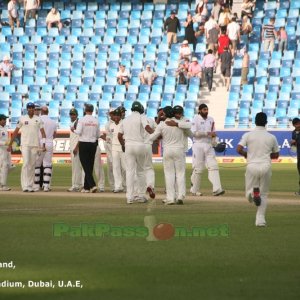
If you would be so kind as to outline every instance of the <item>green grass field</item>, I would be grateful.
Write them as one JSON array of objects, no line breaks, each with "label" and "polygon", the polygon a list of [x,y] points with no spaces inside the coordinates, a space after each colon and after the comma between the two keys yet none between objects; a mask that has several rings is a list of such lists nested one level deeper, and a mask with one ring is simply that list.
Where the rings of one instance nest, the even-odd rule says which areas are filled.
[{"label": "green grass field", "polygon": [[[54,166],[53,191],[49,193],[21,193],[19,184],[20,168],[10,174],[9,184],[14,190],[8,193],[0,193],[0,263],[13,261],[16,266],[15,270],[0,268],[0,281],[20,282],[24,283],[24,288],[10,288],[0,287],[0,299],[111,299],[115,300],[152,299],[299,299],[300,295],[300,228],[300,197],[293,195],[298,187],[298,178],[295,165],[274,165],[267,217],[268,226],[264,228],[254,227],[255,207],[247,202],[244,197],[244,167],[240,165],[221,165],[221,180],[227,194],[221,197],[211,197],[211,189],[206,173],[203,177],[203,197],[193,198],[189,196],[183,206],[165,206],[160,202],[163,197],[163,174],[161,165],[156,166],[158,198],[149,211],[149,205],[143,204],[125,205],[125,194],[81,194],[64,192],[70,184],[70,166]],[[63,223],[77,230],[80,225],[85,223],[91,226],[100,223],[118,227],[144,227],[144,218],[151,214],[157,223],[171,223],[175,227],[184,227],[189,229],[193,227],[210,228],[225,224],[229,229],[229,236],[177,237],[164,241],[149,241],[144,237],[115,237],[110,235],[103,237],[53,236],[53,224]],[[54,288],[33,288],[27,286],[27,281],[53,281]],[[83,288],[71,287],[58,287],[58,282],[74,281],[79,280]],[[187,174],[187,183],[192,170],[188,165]]]}]

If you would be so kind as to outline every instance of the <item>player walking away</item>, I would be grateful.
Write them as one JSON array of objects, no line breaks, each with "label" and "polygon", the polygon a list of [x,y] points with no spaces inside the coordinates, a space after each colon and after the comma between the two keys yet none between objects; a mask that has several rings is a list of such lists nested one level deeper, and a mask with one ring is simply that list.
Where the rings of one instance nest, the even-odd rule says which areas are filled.
[{"label": "player walking away", "polygon": [[118,138],[122,146],[122,148],[125,152],[126,166],[126,185],[127,193],[126,191],[127,204],[132,204],[134,200],[134,183],[135,175],[137,175],[138,181],[138,196],[141,202],[147,202],[145,195],[146,190],[145,175],[145,151],[144,140],[145,136],[144,132],[146,129],[149,133],[153,132],[148,124],[147,119],[145,115],[143,115],[144,109],[141,103],[137,101],[134,101],[131,109],[132,113],[127,117],[123,120],[119,130]]},{"label": "player walking away", "polygon": [[192,146],[193,154],[193,172],[191,178],[192,186],[191,193],[196,196],[201,196],[200,188],[201,176],[203,172],[205,167],[208,169],[208,180],[212,183],[213,187],[213,196],[218,196],[224,194],[225,192],[222,188],[219,173],[219,169],[212,143],[214,138],[216,137],[215,128],[214,123],[215,125],[214,119],[208,115],[208,108],[206,104],[199,104],[198,114],[194,118],[192,123],[193,143],[193,148]]},{"label": "player walking away", "polygon": [[[261,112],[256,115],[255,120],[256,127],[253,131],[245,133],[242,137],[236,149],[238,153],[247,159],[247,164],[245,182],[246,196],[249,202],[254,202],[257,207],[257,209],[255,225],[260,227],[266,225],[265,215],[267,206],[267,200],[272,173],[271,170],[271,159],[277,159],[279,156],[279,147],[275,136],[267,132],[265,127],[267,123],[267,114]],[[248,147],[246,152],[243,147]]]},{"label": "player walking away", "polygon": [[123,180],[123,173],[126,172],[126,165],[125,154],[122,150],[122,147],[119,141],[118,136],[119,130],[122,122],[121,117],[121,109],[118,108],[113,112],[114,116],[114,122],[110,124],[109,130],[112,137],[111,143],[112,145],[112,149],[113,171],[115,185],[115,188],[114,193],[119,193],[124,191]]},{"label": "player walking away", "polygon": [[73,126],[71,129],[73,132],[79,135],[79,156],[81,164],[85,174],[84,181],[84,187],[80,192],[87,193],[91,192],[94,193],[97,191],[97,187],[95,181],[93,177],[93,169],[96,151],[98,142],[98,138],[100,137],[100,133],[98,120],[94,117],[92,115],[94,108],[92,104],[85,104],[85,116],[78,121],[77,130]]},{"label": "player walking away", "polygon": [[[83,185],[83,178],[81,162],[80,161],[78,151],[79,136],[71,130],[70,131],[70,152],[71,156],[72,172],[72,186],[66,191],[73,192],[79,192],[81,189]],[[71,122],[70,127],[71,128],[77,129],[78,121],[79,121],[78,116],[78,111],[74,108],[72,108],[69,113]]]},{"label": "player walking away", "polygon": [[[34,191],[39,191],[40,187],[41,166],[43,166],[43,188],[44,192],[49,192],[51,183],[52,171],[53,144],[53,140],[56,134],[57,126],[56,122],[51,119],[48,115],[49,111],[47,106],[43,106],[41,109],[41,119],[44,125],[44,129],[46,136],[46,151],[44,152],[38,151],[36,158],[35,171],[35,180]],[[40,145],[42,148],[42,139],[40,135]]]},{"label": "player walking away", "polygon": [[292,133],[292,135],[291,146],[295,146],[297,150],[297,166],[299,177],[299,191],[294,193],[299,196],[300,194],[300,119],[298,118],[294,118],[292,121],[292,125],[293,125],[295,129]]},{"label": "player walking away", "polygon": [[12,190],[7,186],[7,178],[9,170],[11,163],[11,159],[10,152],[7,151],[7,146],[9,143],[8,131],[6,127],[6,120],[8,117],[2,114],[0,116],[0,191],[8,191]]},{"label": "player walking away", "polygon": [[[34,110],[35,106],[33,102],[29,102],[26,107],[27,109],[27,115],[21,116],[18,122],[17,126],[12,135],[10,142],[8,146],[8,151],[11,152],[13,140],[16,138],[21,128],[21,149],[23,160],[23,164],[21,172],[21,184],[23,192],[34,192],[33,186],[34,186],[35,167],[36,157],[38,151],[45,152],[46,135],[43,127],[43,123],[40,118],[34,115]],[[40,144],[39,132],[41,133],[42,141],[41,139],[42,148],[40,148]]]},{"label": "player walking away", "polygon": [[107,173],[109,184],[112,192],[113,191],[115,190],[115,186],[113,172],[112,152],[112,147],[111,143],[112,137],[109,131],[109,129],[110,125],[114,122],[113,120],[114,116],[113,113],[114,109],[110,109],[109,114],[109,119],[105,126],[105,132],[101,137],[104,141],[104,145],[106,153],[107,159]]}]

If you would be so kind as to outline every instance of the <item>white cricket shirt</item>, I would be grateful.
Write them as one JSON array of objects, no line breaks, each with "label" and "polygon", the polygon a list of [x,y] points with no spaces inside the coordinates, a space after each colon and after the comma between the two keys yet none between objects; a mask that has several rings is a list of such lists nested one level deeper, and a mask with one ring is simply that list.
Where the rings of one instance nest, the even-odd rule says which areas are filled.
[{"label": "white cricket shirt", "polygon": [[100,137],[100,133],[99,124],[97,119],[91,115],[85,115],[83,118],[79,119],[78,123],[77,128],[74,132],[79,135],[79,141],[82,142],[86,142],[95,143],[98,139]]},{"label": "white cricket shirt", "polygon": [[[196,143],[209,143],[213,142],[211,137],[206,134],[210,132],[214,131],[214,119],[208,115],[206,119],[205,119],[200,115],[196,115],[193,120],[191,130],[194,136],[193,141]],[[195,135],[196,133],[197,137]]]}]

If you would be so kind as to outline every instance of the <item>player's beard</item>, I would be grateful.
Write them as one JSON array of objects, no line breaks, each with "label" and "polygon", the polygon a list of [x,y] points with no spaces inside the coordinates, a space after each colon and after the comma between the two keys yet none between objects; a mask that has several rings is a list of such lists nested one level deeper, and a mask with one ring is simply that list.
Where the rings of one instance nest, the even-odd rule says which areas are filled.
[{"label": "player's beard", "polygon": [[202,117],[202,118],[206,119],[208,115],[208,112],[204,112],[206,113],[199,111],[201,112],[199,112]]}]

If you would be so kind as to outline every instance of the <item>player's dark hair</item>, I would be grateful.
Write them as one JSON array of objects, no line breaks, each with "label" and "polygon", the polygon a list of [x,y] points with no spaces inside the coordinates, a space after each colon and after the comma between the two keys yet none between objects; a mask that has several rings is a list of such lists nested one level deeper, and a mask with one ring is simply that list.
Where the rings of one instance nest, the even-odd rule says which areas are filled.
[{"label": "player's dark hair", "polygon": [[256,114],[255,121],[255,125],[258,126],[265,126],[267,123],[267,116],[264,112],[260,112]]}]

